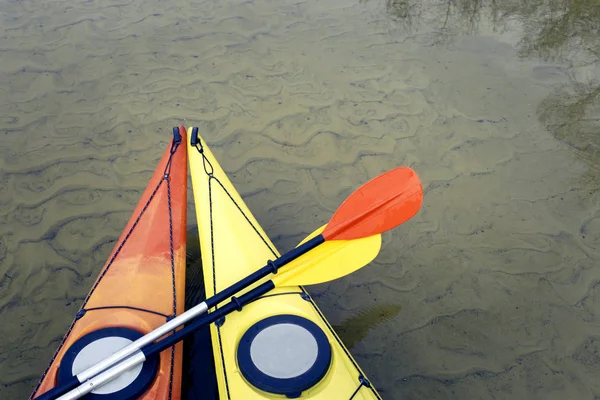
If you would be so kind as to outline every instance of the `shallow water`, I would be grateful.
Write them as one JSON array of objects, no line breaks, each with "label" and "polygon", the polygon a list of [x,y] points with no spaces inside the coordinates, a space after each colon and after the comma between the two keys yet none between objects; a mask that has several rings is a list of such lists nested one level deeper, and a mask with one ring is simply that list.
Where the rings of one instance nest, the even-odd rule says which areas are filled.
[{"label": "shallow water", "polygon": [[352,353],[385,399],[592,399],[600,397],[600,272],[599,149],[600,107],[600,5],[597,0],[459,1],[388,0],[304,2],[236,1],[214,2],[20,1],[0,0],[0,206],[0,398],[27,398],[126,223],[168,139],[172,125],[197,125],[253,212],[279,248],[286,251],[327,220],[345,196],[365,181],[400,164],[413,167],[421,177],[426,192],[420,214],[384,237],[383,249],[372,265],[333,283],[308,287],[327,317],[351,346]]}]

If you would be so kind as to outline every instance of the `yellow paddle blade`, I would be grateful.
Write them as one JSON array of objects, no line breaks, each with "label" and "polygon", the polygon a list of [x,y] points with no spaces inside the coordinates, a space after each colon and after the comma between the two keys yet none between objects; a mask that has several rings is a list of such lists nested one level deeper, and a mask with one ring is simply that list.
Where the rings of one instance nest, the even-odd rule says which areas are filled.
[{"label": "yellow paddle blade", "polygon": [[[381,233],[364,238],[348,240],[333,240],[325,242],[281,268],[272,280],[276,287],[287,286],[300,286],[322,283],[346,276],[368,264],[377,256],[381,247]],[[299,245],[304,243],[322,232],[328,225],[324,225],[306,237]]]}]

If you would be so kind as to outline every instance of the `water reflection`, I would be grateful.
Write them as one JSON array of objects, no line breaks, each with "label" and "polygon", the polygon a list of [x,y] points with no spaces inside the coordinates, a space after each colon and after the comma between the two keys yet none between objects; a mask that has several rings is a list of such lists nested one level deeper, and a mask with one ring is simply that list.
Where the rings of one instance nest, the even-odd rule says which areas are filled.
[{"label": "water reflection", "polygon": [[474,0],[426,2],[421,2],[410,0],[386,0],[386,9],[391,17],[405,28],[409,29],[414,33],[418,30],[425,29],[432,30],[431,44],[438,45],[450,44],[454,39],[460,36],[477,33],[481,19],[489,11],[485,1]]},{"label": "water reflection", "polygon": [[587,162],[595,168],[600,167],[600,138],[597,134],[600,123],[600,33],[598,22],[600,18],[600,5],[597,0],[578,0],[567,2],[556,0],[534,0],[523,2],[512,1],[470,0],[420,2],[415,0],[386,0],[386,12],[407,34],[428,33],[430,46],[445,46],[466,35],[481,34],[490,27],[495,33],[518,33],[519,37],[515,44],[518,56],[524,59],[536,59],[553,65],[538,68],[538,74],[545,75],[565,71],[570,81],[559,86],[537,106],[537,116],[540,123],[559,140],[570,146]]},{"label": "water reflection", "polygon": [[348,348],[352,349],[356,343],[364,339],[369,331],[376,326],[388,322],[398,315],[402,308],[400,305],[390,304],[382,304],[369,307],[355,314],[351,317],[346,319],[339,325],[334,326],[334,329]]}]

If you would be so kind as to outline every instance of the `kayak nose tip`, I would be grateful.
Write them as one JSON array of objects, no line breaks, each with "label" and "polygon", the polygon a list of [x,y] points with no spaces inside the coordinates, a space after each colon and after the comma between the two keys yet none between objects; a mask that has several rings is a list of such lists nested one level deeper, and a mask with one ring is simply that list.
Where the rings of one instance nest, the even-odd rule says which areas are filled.
[{"label": "kayak nose tip", "polygon": [[180,127],[173,127],[173,140],[175,144],[180,144],[182,140],[182,136],[180,131]]},{"label": "kayak nose tip", "polygon": [[192,130],[192,132],[190,136],[190,145],[193,147],[197,147],[195,146],[199,143],[198,128],[199,127],[193,127]]}]

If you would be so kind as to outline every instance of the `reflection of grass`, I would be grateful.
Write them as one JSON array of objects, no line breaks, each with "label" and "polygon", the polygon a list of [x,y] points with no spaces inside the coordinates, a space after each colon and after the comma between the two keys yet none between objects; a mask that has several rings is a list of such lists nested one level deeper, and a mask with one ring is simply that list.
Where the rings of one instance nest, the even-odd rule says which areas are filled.
[{"label": "reflection of grass", "polygon": [[[600,63],[600,0],[574,0],[569,2],[541,0],[537,9],[536,17],[524,22],[527,32],[521,40],[519,54],[523,57],[535,57],[547,60],[566,62],[574,67],[587,67]],[[598,105],[600,97],[600,85],[597,79],[584,82],[573,82],[572,88],[557,91],[542,101],[538,107],[538,117],[540,122],[559,140],[573,147],[577,153],[593,167],[600,168],[600,158],[598,152],[600,145],[600,137],[597,132],[600,119]]]},{"label": "reflection of grass", "polygon": [[598,131],[598,123],[600,119],[600,85],[575,85],[575,93],[569,93],[563,91],[557,92],[549,96],[541,102],[538,108],[538,117],[541,123],[559,140],[573,147],[581,157],[596,168],[600,168],[600,135]]},{"label": "reflection of grass", "polygon": [[574,0],[566,2],[562,0],[533,0],[524,2],[484,0],[438,0],[428,1],[406,0],[386,0],[385,4],[386,10],[392,19],[403,24],[411,34],[424,27],[438,35],[440,40],[436,40],[437,44],[447,43],[460,36],[478,33],[481,20],[488,21],[494,29],[503,29],[510,20],[520,21],[526,32],[521,39],[519,52],[522,57],[537,57],[545,59],[568,59],[572,57],[571,51],[588,53],[588,62],[595,63],[600,57],[600,27],[600,0]]},{"label": "reflection of grass", "polygon": [[576,63],[580,66],[598,62],[600,55],[600,45],[598,41],[600,34],[599,26],[600,20],[600,0],[574,0],[567,3],[555,0],[543,0],[538,2],[538,7],[533,8],[523,21],[527,33],[522,37],[520,52],[521,56],[533,56],[548,60],[568,60],[577,57]]},{"label": "reflection of grass", "polygon": [[368,308],[343,321],[341,325],[332,327],[339,336],[344,344],[350,349],[358,342],[366,336],[369,330],[378,325],[387,322],[396,316],[401,310],[401,306],[392,304],[384,304]]},{"label": "reflection of grass", "polygon": [[499,12],[498,4],[492,0],[462,0],[442,1],[386,0],[386,10],[393,20],[401,24],[408,33],[415,33],[423,28],[432,34],[432,45],[442,46],[452,43],[457,37],[474,34],[478,32],[481,20],[491,19],[495,27],[500,26],[502,21],[498,18]]},{"label": "reflection of grass", "polygon": [[412,3],[408,0],[386,0],[386,8],[387,10],[393,18],[400,21],[405,20],[411,20],[413,15],[414,15],[417,4]]},{"label": "reflection of grass", "polygon": [[423,16],[422,3],[409,0],[386,0],[386,11],[395,22],[401,24],[404,30],[411,32],[420,29],[419,25],[423,20]]},{"label": "reflection of grass", "polygon": [[[594,68],[600,64],[600,0],[537,0],[523,1],[509,0],[505,1],[485,0],[386,0],[386,9],[395,21],[400,21],[411,34],[422,28],[432,33],[432,45],[443,45],[454,41],[457,37],[478,33],[481,21],[486,21],[496,30],[505,28],[512,21],[519,21],[525,31],[518,44],[518,56],[564,63],[573,68]],[[538,108],[538,119],[556,138],[573,147],[589,164],[600,170],[600,157],[598,153],[600,146],[600,109],[597,104],[600,97],[600,81],[596,79],[578,81],[573,77],[572,86],[554,93],[541,102]],[[573,76],[586,76],[585,72],[579,74]]]}]

